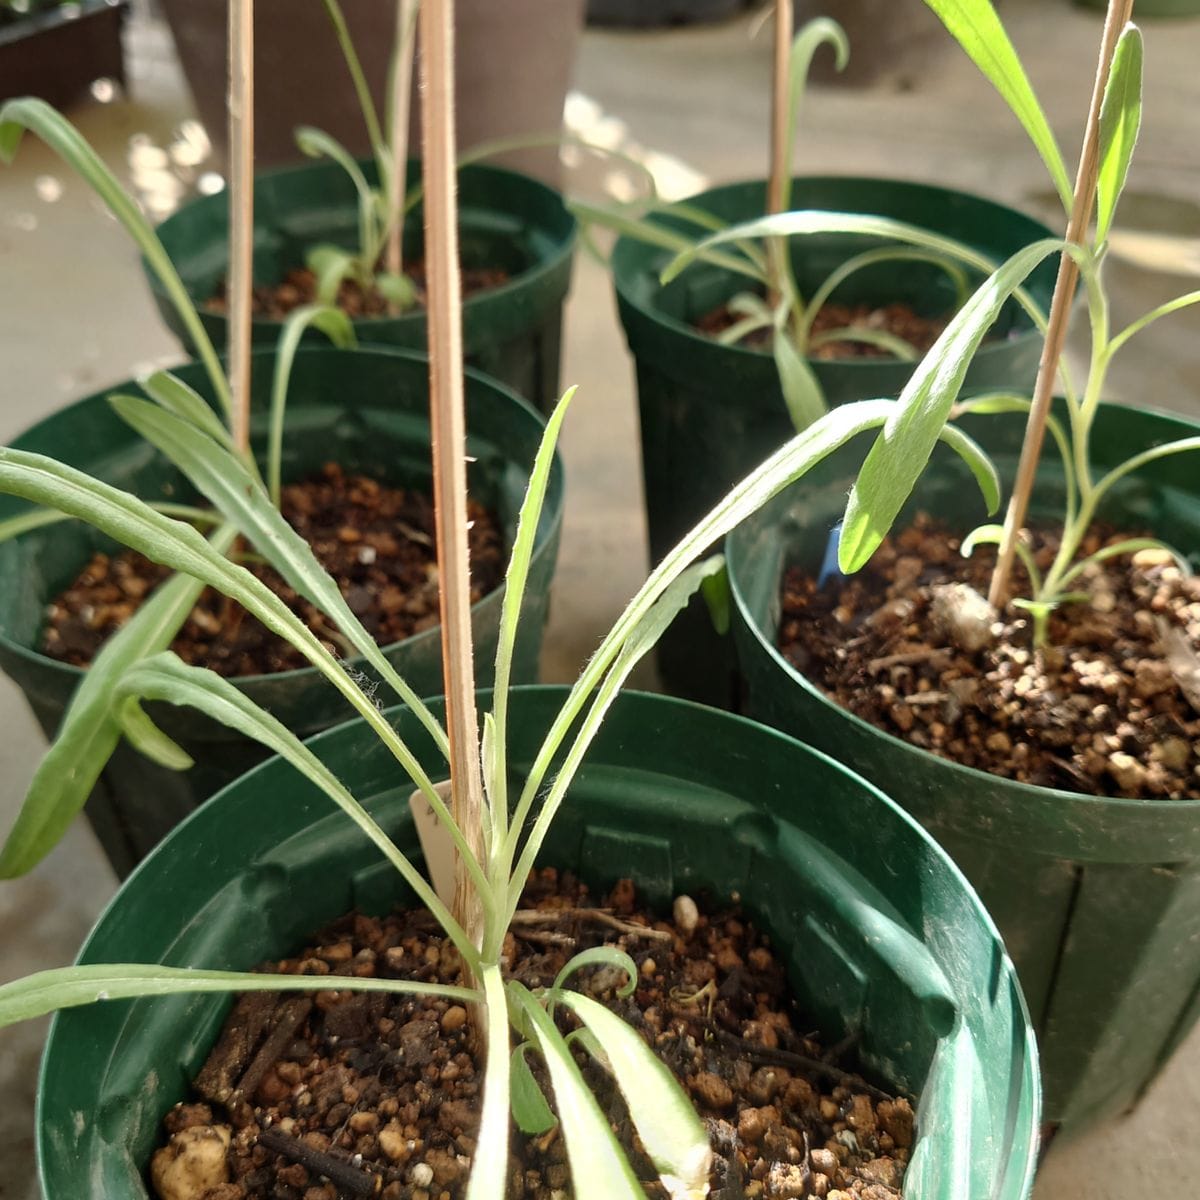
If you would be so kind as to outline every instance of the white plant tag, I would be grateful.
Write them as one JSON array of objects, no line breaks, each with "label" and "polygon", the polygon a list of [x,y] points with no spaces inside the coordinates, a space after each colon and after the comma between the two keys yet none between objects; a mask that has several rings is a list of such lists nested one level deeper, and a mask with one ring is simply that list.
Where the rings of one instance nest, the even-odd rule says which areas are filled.
[{"label": "white plant tag", "polygon": [[[440,900],[449,907],[453,908],[455,893],[455,878],[456,850],[448,831],[438,819],[426,796],[419,790],[415,790],[408,800],[425,860],[429,877]],[[451,802],[451,781],[446,779],[433,786],[449,808]]]}]

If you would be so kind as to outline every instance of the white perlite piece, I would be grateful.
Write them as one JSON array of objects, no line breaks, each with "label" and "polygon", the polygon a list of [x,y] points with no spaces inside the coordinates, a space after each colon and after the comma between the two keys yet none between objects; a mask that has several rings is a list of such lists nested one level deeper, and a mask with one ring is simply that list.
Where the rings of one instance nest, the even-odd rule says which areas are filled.
[{"label": "white perlite piece", "polygon": [[931,590],[930,612],[932,620],[939,630],[964,651],[972,653],[979,651],[993,640],[992,626],[998,616],[996,609],[975,589],[966,584],[957,583],[934,586]]},{"label": "white perlite piece", "polygon": [[156,1152],[151,1161],[151,1181],[160,1200],[199,1200],[215,1187],[230,1182],[227,1154],[232,1132],[228,1125],[192,1126],[173,1135],[167,1145]]},{"label": "white perlite piece", "polygon": [[688,895],[680,895],[673,902],[673,914],[676,925],[684,935],[689,935],[696,929],[699,918],[698,908],[694,901]]}]

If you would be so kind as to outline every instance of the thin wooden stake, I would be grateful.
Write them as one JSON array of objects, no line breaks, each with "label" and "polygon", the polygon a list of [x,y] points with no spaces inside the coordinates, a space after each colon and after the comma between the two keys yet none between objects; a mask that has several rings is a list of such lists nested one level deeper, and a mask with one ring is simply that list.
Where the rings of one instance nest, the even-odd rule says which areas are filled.
[{"label": "thin wooden stake", "polygon": [[[436,533],[439,566],[442,642],[454,818],[472,851],[483,861],[481,763],[475,704],[471,632],[466,477],[466,445],[457,210],[454,87],[454,33],[452,0],[424,0],[420,11],[424,201]],[[454,914],[477,945],[482,935],[481,908],[461,861],[457,864]]]},{"label": "thin wooden stake", "polygon": [[394,175],[390,200],[391,206],[388,216],[390,230],[387,251],[386,266],[389,273],[399,276],[403,269],[404,204],[406,192],[406,175],[413,59],[415,40],[414,22],[417,14],[418,0],[397,0],[396,48],[393,66],[393,107],[391,115],[391,158]]},{"label": "thin wooden stake", "polygon": [[[1048,321],[1048,326],[1016,478],[1006,516],[1002,541],[988,596],[990,604],[1000,609],[1006,598],[1017,538],[1025,521],[1066,336],[1071,307],[1078,279],[1078,267],[1073,256],[1062,254]],[[1132,14],[1133,0],[1110,0],[1075,186],[1073,204],[1066,234],[1068,243],[1084,245],[1094,206],[1098,172],[1100,111],[1117,43]]]},{"label": "thin wooden stake", "polygon": [[[774,56],[771,121],[771,156],[767,200],[767,215],[773,215],[783,211],[787,178],[790,87],[789,82],[790,53],[794,34],[794,0],[776,0],[774,28]],[[773,306],[778,302],[782,272],[781,257],[787,251],[784,239],[775,238],[769,244],[770,284],[768,302]]]},{"label": "thin wooden stake", "polygon": [[251,331],[253,274],[254,150],[254,0],[231,0],[229,10],[229,95],[228,102],[230,155],[229,178],[229,234],[230,238],[229,303],[227,356],[233,411],[233,438],[238,448],[245,450],[249,448]]}]

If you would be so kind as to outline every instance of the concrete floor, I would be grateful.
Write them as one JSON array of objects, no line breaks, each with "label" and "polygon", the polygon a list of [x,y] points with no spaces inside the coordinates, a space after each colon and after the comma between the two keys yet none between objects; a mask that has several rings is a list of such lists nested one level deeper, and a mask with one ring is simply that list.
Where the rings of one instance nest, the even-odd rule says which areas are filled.
[{"label": "concrete floor", "polygon": [[[0,438],[6,440],[67,401],[179,356],[152,309],[131,246],[78,181],[65,175],[46,149],[30,141],[13,169],[0,170],[0,337],[4,361]],[[749,17],[720,26],[634,35],[590,30],[584,41],[568,118],[578,129],[647,161],[670,196],[764,171],[769,48]],[[569,679],[640,580],[646,567],[632,374],[603,269],[581,255],[567,321],[564,380],[582,387],[563,445],[571,487],[543,673],[550,680]],[[796,160],[798,170],[874,174],[930,180],[983,192],[1053,219],[1042,168],[1014,121],[962,56],[950,47],[918,65],[897,63],[893,76],[868,91],[816,90],[807,103]],[[1120,322],[1177,293],[1200,285],[1200,165],[1193,115],[1200,110],[1199,21],[1147,24],[1146,119],[1128,202],[1121,212],[1110,273]],[[1135,1115],[1050,1150],[1035,1193],[1038,1200],[1187,1194],[1200,1171],[1200,1147],[1177,1134],[1200,1104],[1200,1039],[1188,1041]],[[203,147],[165,30],[140,11],[130,34],[132,86],[129,97],[101,95],[71,114],[110,164],[135,184],[152,214],[165,216],[204,171]],[[115,883],[90,833],[81,823],[31,876],[0,890],[0,980],[69,961]],[[1003,13],[1069,158],[1079,142],[1099,22],[1057,0],[1007,0]],[[1113,390],[1127,401],[1200,414],[1200,312],[1192,309],[1145,334],[1140,358],[1117,366]],[[0,1198],[35,1200],[31,1155],[33,1077],[43,1029],[31,1026],[0,1034]],[[0,830],[10,825],[43,742],[14,687],[0,678]],[[573,188],[620,187],[622,180],[586,162],[569,173]]]}]

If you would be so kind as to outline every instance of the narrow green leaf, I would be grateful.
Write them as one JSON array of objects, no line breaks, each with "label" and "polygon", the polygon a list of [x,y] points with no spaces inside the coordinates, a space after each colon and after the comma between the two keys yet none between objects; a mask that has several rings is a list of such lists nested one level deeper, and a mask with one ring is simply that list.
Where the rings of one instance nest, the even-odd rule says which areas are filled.
[{"label": "narrow green leaf", "polygon": [[234,449],[233,437],[211,407],[198,392],[169,371],[157,371],[138,379],[139,384],[148,396],[170,412],[190,422],[227,447]]},{"label": "narrow green leaf", "polygon": [[773,356],[788,413],[796,432],[802,432],[823,416],[828,410],[823,390],[810,364],[798,350],[787,329],[777,325],[772,342]]},{"label": "narrow green leaf", "polygon": [[1010,296],[1041,261],[1064,248],[1065,242],[1046,238],[1018,252],[990,276],[950,322],[903,389],[899,401],[868,454],[850,495],[839,543],[839,567],[848,575],[864,566],[890,528],[923,471],[958,394],[975,351]]},{"label": "narrow green leaf", "polygon": [[727,566],[723,566],[721,570],[705,578],[700,584],[700,593],[705,602],[715,631],[719,636],[724,637],[730,629],[732,609],[732,592]]},{"label": "narrow green leaf", "polygon": [[190,769],[194,764],[194,759],[150,719],[136,699],[127,699],[117,709],[117,717],[123,734],[139,753],[170,770],[183,771]]},{"label": "narrow green leaf", "polygon": [[319,306],[335,306],[340,288],[346,279],[356,274],[360,265],[358,256],[342,248],[328,244],[320,244],[310,248],[305,255],[305,264],[315,277],[315,299]]},{"label": "narrow green leaf", "polygon": [[389,149],[384,139],[381,126],[368,83],[338,0],[323,0],[327,14],[334,29],[336,39],[350,75],[379,172],[381,183],[385,181],[390,164]]},{"label": "narrow green leaf", "polygon": [[281,332],[277,349],[269,418],[267,457],[267,480],[270,499],[277,509],[280,503],[282,447],[287,397],[296,354],[304,333],[311,327],[318,329],[340,350],[357,347],[357,339],[351,318],[339,308],[319,304],[302,306],[289,314]]},{"label": "narrow green leaf", "polygon": [[854,342],[873,346],[889,353],[900,362],[914,362],[919,356],[911,343],[898,336],[883,330],[851,325],[826,331],[813,337],[809,344],[809,350],[815,349],[832,342]]},{"label": "narrow green leaf", "polygon": [[557,1028],[527,989],[511,980],[508,986],[509,1002],[519,1008],[531,1030],[548,1068],[570,1166],[575,1200],[645,1200],[645,1194]]},{"label": "narrow green leaf", "polygon": [[1200,290],[1185,294],[1163,304],[1133,322],[1112,339],[1108,348],[1109,359],[1131,338],[1159,319],[1184,308],[1200,303]]},{"label": "narrow green leaf", "polygon": [[109,400],[124,420],[179,468],[200,492],[226,516],[297,592],[312,602],[334,621],[349,641],[412,710],[441,748],[446,749],[445,733],[425,705],[394,668],[350,608],[337,585],[320,564],[306,541],[286,522],[261,485],[232,453],[187,423],[149,403],[130,397],[116,397]]},{"label": "narrow green leaf", "polygon": [[1154,461],[1177,454],[1200,450],[1200,437],[1188,437],[1154,447],[1135,455],[1106,474],[1093,488],[1093,503],[1098,503],[1100,498],[1104,494],[1120,479]]},{"label": "narrow green leaf", "polygon": [[359,223],[359,258],[368,269],[372,268],[378,251],[379,233],[377,215],[376,194],[370,186],[356,160],[345,147],[325,131],[309,126],[300,126],[295,131],[295,139],[298,147],[308,158],[328,157],[343,169],[355,187],[358,197]]},{"label": "narrow green leaf", "polygon": [[[997,524],[990,524],[975,528],[964,539],[960,548],[960,555],[965,558],[970,558],[977,546],[983,544],[1001,545],[1004,538],[1004,526]],[[1043,579],[1030,547],[1019,535],[1014,542],[1014,551],[1021,560],[1029,577],[1035,599],[1040,599],[1043,588]]]},{"label": "narrow green leaf", "polygon": [[565,992],[558,997],[559,1003],[573,1011],[597,1039],[605,1053],[611,1071],[619,1085],[640,1138],[672,1200],[702,1200],[708,1193],[712,1154],[708,1136],[687,1093],[637,1032],[604,1006],[577,992]]},{"label": "narrow green leaf", "polygon": [[[754,238],[797,237],[846,234],[886,240],[898,244],[891,248],[897,250],[910,246],[946,259],[959,262],[987,274],[993,273],[997,265],[992,259],[965,244],[928,230],[889,218],[865,214],[804,210],[777,214],[744,222],[682,249],[661,273],[660,278],[664,285],[674,279],[695,260],[713,254],[713,248],[729,242]],[[1045,330],[1047,316],[1025,290],[1018,287],[1013,296],[1038,328]]]},{"label": "narrow green leaf", "polygon": [[1117,45],[1102,103],[1099,134],[1099,162],[1096,198],[1096,246],[1102,245],[1108,236],[1119,200],[1124,188],[1141,121],[1142,101],[1143,47],[1140,31],[1130,23],[1123,31]]},{"label": "narrow green leaf", "polygon": [[[33,509],[0,523],[0,543],[41,528],[71,519],[61,512],[45,509]],[[156,512],[182,520],[201,528],[214,526],[219,523],[220,517],[213,511],[169,502],[154,502],[151,506]]]},{"label": "narrow green leaf", "polygon": [[375,276],[375,286],[387,302],[402,312],[412,309],[417,304],[417,290],[409,275],[378,272]]},{"label": "narrow green leaf", "polygon": [[960,429],[948,424],[943,427],[939,434],[939,439],[962,458],[971,471],[983,497],[988,515],[995,513],[1001,502],[1001,482],[994,464],[982,447]]},{"label": "narrow green leaf", "polygon": [[822,44],[829,45],[835,52],[835,67],[839,72],[845,69],[850,55],[850,44],[844,29],[829,17],[817,17],[807,22],[795,35],[789,55],[788,82],[788,113],[786,139],[786,159],[784,167],[782,209],[789,209],[791,201],[792,154],[800,112],[813,57]]},{"label": "narrow green leaf", "polygon": [[[0,1028],[67,1008],[99,1002],[178,994],[289,991],[318,991],[324,984],[319,976],[264,974],[182,968],[148,964],[103,964],[60,968],[39,972],[0,987]],[[480,1001],[480,993],[472,989],[417,981],[338,976],[338,988],[349,990],[426,995],[470,1003]]]},{"label": "narrow green leaf", "polygon": [[479,971],[484,990],[487,1031],[487,1057],[485,1066],[483,1105],[466,1200],[494,1200],[505,1195],[507,1182],[511,1087],[510,1082],[510,1034],[506,989],[500,968],[492,963],[481,967]]},{"label": "narrow green leaf", "polygon": [[552,994],[561,992],[569,978],[581,970],[594,966],[610,966],[619,968],[625,973],[626,979],[616,993],[624,999],[636,990],[638,975],[638,969],[632,958],[625,952],[614,946],[602,945],[585,950],[573,956],[558,973],[551,989]]},{"label": "narrow green leaf", "polygon": [[171,300],[209,375],[219,401],[228,418],[233,409],[228,384],[220,361],[193,302],[161,242],[136,203],[74,126],[50,105],[40,99],[25,97],[11,100],[0,106],[0,160],[11,164],[25,130],[33,132],[67,163],[94,191],[135,242]]},{"label": "narrow green leaf", "polygon": [[[186,665],[173,653],[164,652],[130,667],[113,693],[116,704],[154,700],[189,707],[253,740],[285,759],[310,782],[323,791],[364,833],[408,883],[446,931],[469,963],[477,957],[468,938],[427,881],[339,780],[290,730],[226,679],[210,670]],[[159,733],[159,746],[166,736]]]},{"label": "narrow green leaf", "polygon": [[926,0],[927,5],[936,13],[967,54],[996,89],[1022,124],[1044,162],[1068,216],[1072,207],[1073,189],[1060,149],[1016,52],[990,0]]},{"label": "narrow green leaf", "polygon": [[[1187,556],[1169,544],[1157,538],[1133,538],[1103,547],[1078,563],[1061,578],[1060,586],[1064,588],[1092,565],[1117,556],[1136,553],[1141,550],[1166,550],[1175,560],[1176,564],[1185,575],[1193,574],[1192,567]],[[1067,598],[1070,593],[1056,597],[1061,600]]]},{"label": "narrow green leaf", "polygon": [[[513,1050],[510,1067],[511,1076],[510,1091],[512,1114],[519,1128],[527,1135],[536,1136],[547,1132],[557,1124],[557,1120],[527,1061],[526,1053],[531,1043],[523,1042]],[[491,1200],[492,1192],[486,1200]]]},{"label": "narrow green leaf", "polygon": [[[37,767],[17,819],[0,852],[0,878],[13,878],[33,868],[56,845],[84,804],[122,736],[113,707],[112,693],[121,677],[138,660],[166,649],[186,619],[204,587],[202,582],[187,575],[176,575],[157,588],[125,625],[104,643],[74,694],[56,736]],[[212,534],[213,552],[223,555],[234,542],[235,529],[225,525]]]}]

